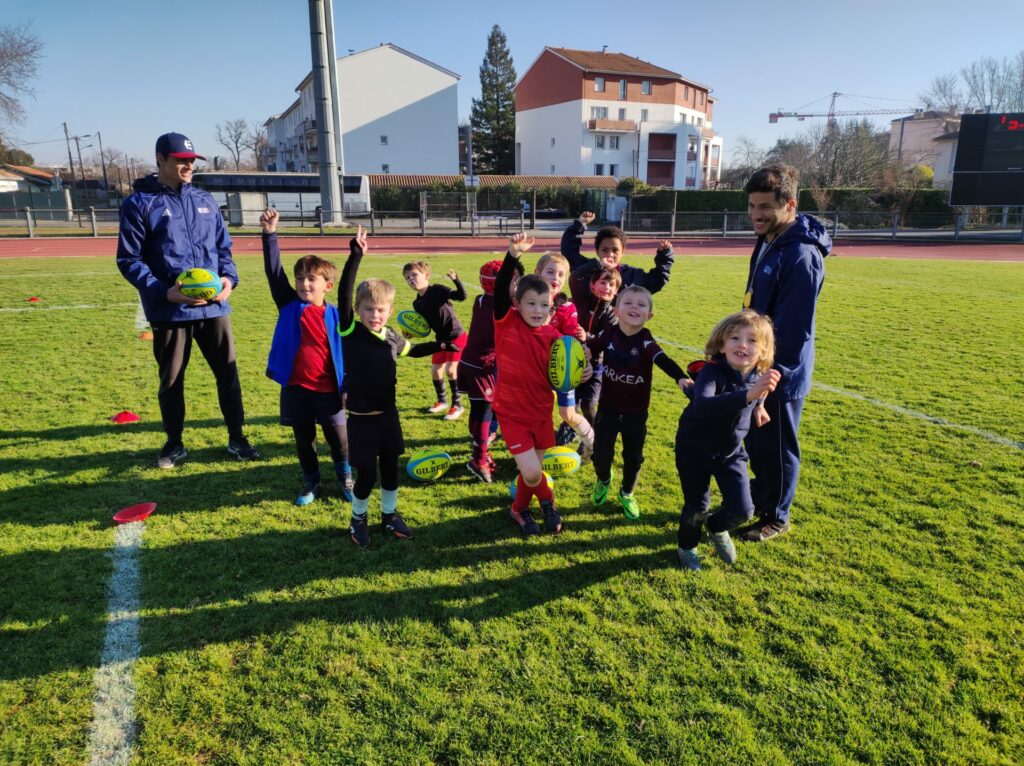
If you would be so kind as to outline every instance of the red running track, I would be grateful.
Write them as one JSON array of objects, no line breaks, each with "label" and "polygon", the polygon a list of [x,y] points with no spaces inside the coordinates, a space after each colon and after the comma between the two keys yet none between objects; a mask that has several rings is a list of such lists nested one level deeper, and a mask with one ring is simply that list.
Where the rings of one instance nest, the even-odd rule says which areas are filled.
[{"label": "red running track", "polygon": [[[971,242],[888,242],[838,239],[833,255],[852,257],[910,259],[969,260],[1016,262],[1024,262],[1024,244]],[[436,237],[380,237],[371,240],[371,250],[379,253],[407,255],[445,253],[504,253],[508,240],[504,238]],[[27,257],[55,257],[114,256],[116,249],[116,237],[82,238],[0,239],[0,258]],[[753,239],[675,239],[676,255],[705,255],[750,256]],[[309,253],[347,252],[349,238],[332,236],[319,237],[283,236],[280,241],[282,251],[292,253]],[[260,237],[240,236],[235,238],[233,250],[236,255],[261,253]],[[632,254],[653,254],[660,239],[630,239],[629,249]],[[533,251],[558,250],[559,238],[538,239]]]}]

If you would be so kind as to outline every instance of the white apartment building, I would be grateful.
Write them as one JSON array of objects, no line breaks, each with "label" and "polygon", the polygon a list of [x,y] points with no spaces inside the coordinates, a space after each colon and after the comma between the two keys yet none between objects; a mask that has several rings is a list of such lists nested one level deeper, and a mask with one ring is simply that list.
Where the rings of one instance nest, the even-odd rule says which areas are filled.
[{"label": "white apartment building", "polygon": [[951,112],[918,110],[912,115],[891,120],[889,148],[890,157],[906,166],[922,165],[931,168],[934,172],[933,184],[935,188],[948,188],[952,181],[952,166],[956,148],[956,136],[959,130],[960,116],[956,111]]},{"label": "white apartment building", "polygon": [[[396,173],[407,174],[458,174],[458,117],[457,86],[459,75],[397,46],[388,43],[337,59],[337,68],[344,163],[346,174]],[[283,112],[265,121],[268,139],[266,166],[269,171],[318,172],[318,156],[312,72],[296,87],[299,97]]]},{"label": "white apartment building", "polygon": [[710,88],[671,71],[621,53],[546,47],[516,85],[516,173],[522,175],[609,175],[619,178],[634,176],[652,185],[698,190],[719,181],[723,140],[713,132],[712,121],[714,103]]}]

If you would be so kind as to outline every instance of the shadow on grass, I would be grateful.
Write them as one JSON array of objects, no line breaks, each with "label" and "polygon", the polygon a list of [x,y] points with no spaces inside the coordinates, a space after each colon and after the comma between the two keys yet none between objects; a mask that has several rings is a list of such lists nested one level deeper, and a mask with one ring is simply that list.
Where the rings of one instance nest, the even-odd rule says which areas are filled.
[{"label": "shadow on grass", "polygon": [[[49,429],[20,429],[0,428],[0,440],[23,441],[35,443],[41,440],[68,442],[76,439],[110,435],[116,433],[120,434],[145,433],[163,433],[162,423],[158,418],[131,424],[118,425],[108,421],[86,425],[79,425]],[[184,437],[187,445],[189,433],[192,429],[213,428],[224,428],[223,419],[205,419],[203,420],[186,420]],[[280,422],[276,416],[246,417],[246,426],[274,425]]]},{"label": "shadow on grass", "polygon": [[[343,516],[337,525],[311,530],[261,533],[224,540],[191,542],[142,550],[143,603],[147,612],[168,610],[172,613],[142,617],[142,655],[151,656],[287,630],[307,620],[347,623],[411,619],[443,624],[454,618],[474,622],[510,616],[576,593],[625,571],[652,570],[670,565],[664,532],[648,527],[617,528],[602,522],[579,522],[578,531],[593,526],[613,531],[596,539],[574,537],[571,517],[562,536],[521,540],[503,508],[496,510],[494,497],[468,499],[464,504],[478,514],[416,526],[413,541],[388,539],[376,524],[369,551],[358,550],[349,542]],[[20,625],[0,632],[0,679],[17,679],[97,665],[105,622],[103,590],[109,569],[105,550],[81,549],[69,551],[34,551],[6,556],[0,563],[5,622]],[[288,593],[321,582],[350,580],[355,590],[321,597]],[[423,580],[436,580],[446,570],[451,582],[423,586]],[[378,578],[385,585],[364,589],[358,584]],[[590,560],[569,564],[569,558],[585,552]],[[77,571],[85,574],[87,582],[67,582]],[[566,562],[550,568],[552,559]]]}]

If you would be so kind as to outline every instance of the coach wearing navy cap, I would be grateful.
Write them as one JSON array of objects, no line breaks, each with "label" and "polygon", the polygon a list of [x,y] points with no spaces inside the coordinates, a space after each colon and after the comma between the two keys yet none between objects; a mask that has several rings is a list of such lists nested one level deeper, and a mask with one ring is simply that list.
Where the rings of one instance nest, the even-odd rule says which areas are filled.
[{"label": "coach wearing navy cap", "polygon": [[[217,204],[210,194],[191,185],[195,160],[205,158],[195,152],[192,142],[181,133],[165,133],[155,141],[157,172],[133,182],[133,192],[121,206],[117,264],[122,274],[138,291],[147,318],[153,330],[154,353],[159,369],[158,399],[167,440],[156,462],[160,468],[171,469],[188,456],[182,437],[185,417],[184,381],[194,339],[215,375],[220,408],[228,430],[228,452],[244,461],[260,457],[243,434],[244,412],[236,362],[228,299],[239,280],[231,252],[231,242]],[[189,268],[204,268],[219,277],[223,289],[209,301],[193,299],[181,293],[178,277]]]}]

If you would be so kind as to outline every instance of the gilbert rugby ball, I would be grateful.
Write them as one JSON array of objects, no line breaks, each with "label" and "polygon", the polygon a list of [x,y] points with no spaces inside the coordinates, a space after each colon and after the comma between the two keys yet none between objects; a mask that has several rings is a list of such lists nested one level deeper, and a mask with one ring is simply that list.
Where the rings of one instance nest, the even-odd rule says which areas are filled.
[{"label": "gilbert rugby ball", "polygon": [[569,476],[579,469],[582,461],[580,455],[575,448],[568,446],[556,446],[546,450],[542,463],[543,470],[549,475],[557,477]]},{"label": "gilbert rugby ball", "polygon": [[413,454],[407,464],[407,474],[416,481],[433,481],[444,475],[452,465],[452,459],[448,453],[432,449],[423,449]]},{"label": "gilbert rugby ball", "polygon": [[563,393],[571,391],[580,385],[584,368],[586,364],[586,358],[583,346],[575,337],[564,335],[552,344],[549,355],[548,372],[549,382],[555,390]]},{"label": "gilbert rugby ball", "polygon": [[193,268],[185,271],[178,277],[177,282],[181,285],[180,289],[181,293],[188,297],[201,300],[209,300],[221,292],[223,288],[220,278],[209,271],[201,268]]},{"label": "gilbert rugby ball", "polygon": [[398,313],[396,320],[399,326],[407,333],[413,337],[418,338],[426,338],[431,332],[430,327],[425,318],[417,312],[409,310],[405,310]]}]

